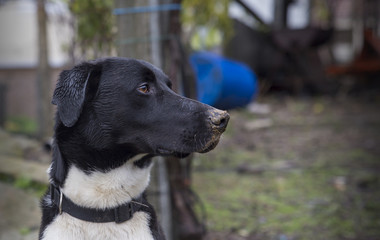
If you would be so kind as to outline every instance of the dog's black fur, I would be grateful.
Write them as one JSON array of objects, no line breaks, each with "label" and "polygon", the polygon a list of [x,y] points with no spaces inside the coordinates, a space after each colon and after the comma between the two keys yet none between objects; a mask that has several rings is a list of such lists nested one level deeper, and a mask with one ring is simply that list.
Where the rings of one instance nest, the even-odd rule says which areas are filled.
[{"label": "dog's black fur", "polygon": [[[63,187],[70,166],[74,165],[89,175],[93,171],[106,172],[121,166],[129,159],[138,154],[143,153],[154,155],[172,155],[183,157],[193,152],[207,152],[215,147],[221,134],[225,129],[229,118],[227,113],[220,111],[216,112],[212,107],[178,95],[171,90],[171,82],[163,72],[149,63],[138,60],[122,58],[108,58],[83,63],[61,73],[53,97],[53,102],[57,107],[52,165],[50,171],[51,183],[58,187]],[[58,209],[55,205],[47,206],[42,203],[43,215],[40,233],[40,240],[44,230],[54,219],[58,214]],[[150,228],[155,239],[162,239],[153,208],[150,208]],[[147,163],[139,162],[140,167],[144,167]],[[48,192],[44,198],[50,197]],[[144,200],[145,204],[150,206],[148,202]]]}]

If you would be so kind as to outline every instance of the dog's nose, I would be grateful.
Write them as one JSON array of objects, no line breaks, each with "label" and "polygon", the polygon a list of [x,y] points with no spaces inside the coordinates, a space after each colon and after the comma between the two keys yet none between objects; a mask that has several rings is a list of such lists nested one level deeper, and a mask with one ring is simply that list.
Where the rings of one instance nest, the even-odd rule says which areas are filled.
[{"label": "dog's nose", "polygon": [[230,118],[229,114],[225,111],[220,110],[216,109],[211,109],[213,110],[209,110],[210,117],[209,118],[213,128],[214,128],[222,132],[223,131],[226,129],[228,122]]}]

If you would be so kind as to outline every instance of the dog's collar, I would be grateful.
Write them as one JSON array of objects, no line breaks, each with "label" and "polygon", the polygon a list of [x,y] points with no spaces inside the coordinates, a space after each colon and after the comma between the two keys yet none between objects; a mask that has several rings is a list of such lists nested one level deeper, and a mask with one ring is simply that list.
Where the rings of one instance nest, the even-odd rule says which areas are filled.
[{"label": "dog's collar", "polygon": [[143,199],[142,194],[140,197],[133,199],[129,202],[119,206],[115,208],[103,209],[88,208],[80,206],[74,203],[62,193],[59,188],[52,185],[51,183],[50,188],[50,193],[52,201],[59,209],[59,214],[64,212],[74,217],[85,221],[99,223],[113,222],[117,223],[121,223],[127,221],[132,218],[135,212],[141,211],[148,210],[149,207],[143,203],[142,204]]}]

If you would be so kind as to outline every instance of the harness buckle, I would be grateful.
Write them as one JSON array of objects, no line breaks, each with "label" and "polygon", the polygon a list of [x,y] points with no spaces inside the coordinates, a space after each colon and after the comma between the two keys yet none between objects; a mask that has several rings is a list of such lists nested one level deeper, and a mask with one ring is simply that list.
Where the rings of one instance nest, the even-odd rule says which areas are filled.
[{"label": "harness buckle", "polygon": [[[62,209],[63,197],[63,193],[59,187],[57,187],[52,184],[50,186],[50,196],[53,203],[57,206],[58,206],[59,210],[59,214],[62,214]],[[59,199],[58,201],[58,197],[59,195]]]},{"label": "harness buckle", "polygon": [[59,208],[59,213],[61,216],[62,212],[62,203],[63,197],[63,193],[60,189],[59,193],[60,191],[60,195]]}]

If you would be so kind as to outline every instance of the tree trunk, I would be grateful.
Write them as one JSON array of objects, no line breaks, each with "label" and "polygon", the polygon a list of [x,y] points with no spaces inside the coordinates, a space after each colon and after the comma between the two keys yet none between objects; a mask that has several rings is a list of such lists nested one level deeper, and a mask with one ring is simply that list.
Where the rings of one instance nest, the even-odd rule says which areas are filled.
[{"label": "tree trunk", "polygon": [[51,78],[51,73],[49,64],[48,59],[48,52],[47,29],[47,17],[45,9],[45,0],[38,0],[37,5],[38,32],[38,56],[37,79],[37,89],[38,105],[37,109],[38,113],[38,138],[41,140],[45,140],[52,136],[52,125],[53,120],[51,106],[50,102]]}]

